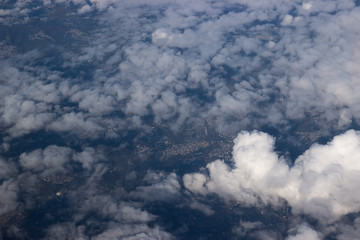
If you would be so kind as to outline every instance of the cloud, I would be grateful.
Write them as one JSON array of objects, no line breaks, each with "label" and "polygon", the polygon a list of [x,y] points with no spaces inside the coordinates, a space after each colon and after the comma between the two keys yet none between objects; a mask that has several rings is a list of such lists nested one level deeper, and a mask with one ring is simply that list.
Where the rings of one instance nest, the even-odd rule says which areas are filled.
[{"label": "cloud", "polygon": [[288,14],[286,15],[285,16],[282,22],[281,21],[281,25],[282,25],[286,26],[291,24],[293,21],[293,16],[292,16]]},{"label": "cloud", "polygon": [[168,41],[170,41],[174,38],[173,37],[171,34],[167,33],[165,29],[159,29],[155,30],[152,34],[152,41],[155,43],[159,41],[164,41],[164,40],[166,41],[162,43],[165,43]]},{"label": "cloud", "polygon": [[94,90],[86,89],[87,90],[82,90],[77,92],[71,96],[70,101],[78,103],[79,109],[83,109],[91,113],[98,115],[103,115],[110,112],[114,111],[113,104],[113,100],[112,96],[106,96],[103,94],[99,93],[99,91],[95,89]]},{"label": "cloud", "polygon": [[359,159],[360,133],[350,130],[343,134],[335,137],[332,141],[325,145],[316,144],[296,159],[292,167],[288,166],[284,158],[278,156],[274,149],[275,139],[265,133],[256,131],[240,133],[234,141],[233,158],[231,165],[219,160],[210,163],[206,166],[209,176],[201,173],[186,174],[183,178],[185,187],[196,194],[206,194],[215,193],[226,200],[233,200],[242,202],[249,205],[257,205],[259,197],[263,203],[281,204],[281,199],[287,200],[295,213],[301,212],[325,222],[331,222],[343,215],[360,210],[357,204],[359,200],[357,188],[353,183],[359,181],[358,175],[360,170]]},{"label": "cloud", "polygon": [[309,227],[305,225],[301,225],[297,227],[296,232],[295,234],[289,234],[291,235],[286,238],[288,240],[301,240],[305,239],[312,240],[318,240],[322,239],[321,234],[320,234],[314,230]]},{"label": "cloud", "polygon": [[77,113],[71,112],[65,114],[55,121],[54,121],[47,127],[51,130],[59,132],[68,132],[72,134],[75,134],[81,137],[85,137],[96,138],[98,135],[103,133],[104,131],[103,127],[99,126],[95,118],[91,117],[87,117],[87,115],[82,113]]},{"label": "cloud", "polygon": [[196,210],[198,210],[205,214],[206,216],[210,216],[214,214],[216,212],[210,208],[210,207],[195,200],[192,200],[190,204],[189,205],[190,208]]},{"label": "cloud", "polygon": [[38,149],[29,153],[24,153],[20,155],[20,163],[23,168],[37,172],[44,172],[45,175],[52,173],[61,172],[66,172],[66,165],[70,160],[72,152],[73,151],[69,148],[52,145],[44,149],[45,150]]},{"label": "cloud", "polygon": [[91,171],[94,167],[99,161],[105,161],[105,157],[102,153],[97,151],[93,148],[89,147],[86,147],[83,151],[75,154],[73,156],[74,161],[80,162],[82,164],[82,168],[86,170]]},{"label": "cloud", "polygon": [[70,223],[61,223],[63,224],[59,224],[53,225],[47,229],[45,238],[43,239],[53,239],[57,240],[66,239],[86,239],[86,235],[83,233],[84,229],[84,227],[76,227],[74,224]]},{"label": "cloud", "polygon": [[347,223],[341,223],[336,226],[336,230],[334,232],[338,234],[337,237],[337,239],[342,240],[346,240],[355,239],[359,236],[360,232],[360,218],[358,217],[354,219],[354,220],[351,224]]},{"label": "cloud", "polygon": [[9,161],[7,161],[4,159],[0,157],[0,180],[9,179],[17,173],[16,165]]},{"label": "cloud", "polygon": [[[95,212],[103,218],[107,218],[121,222],[130,223],[135,222],[144,223],[154,220],[154,216],[131,206],[124,203],[116,203],[110,196],[104,195],[96,195],[89,198],[85,199],[81,205],[79,211],[81,213],[85,216],[90,212]],[[76,217],[78,218],[81,216],[79,215]]]},{"label": "cloud", "polygon": [[160,173],[149,172],[145,178],[145,179],[153,184],[149,186],[141,186],[137,187],[135,191],[130,192],[130,196],[143,199],[146,201],[172,201],[178,199],[180,196],[180,186],[177,175],[174,173],[164,176]]},{"label": "cloud", "polygon": [[264,227],[262,223],[260,222],[252,222],[240,221],[240,222],[239,226],[238,226],[233,229],[233,233],[237,236],[242,237],[246,237],[246,236],[249,232],[260,231],[258,230]]},{"label": "cloud", "polygon": [[[134,225],[130,224],[126,225],[122,225],[117,223],[110,223],[108,229],[101,233],[93,236],[92,235],[91,239],[101,240],[110,239],[128,239],[126,240],[134,239],[174,239],[169,233],[162,231],[159,227],[151,228],[145,224],[140,224]],[[61,224],[57,224],[50,227],[47,231],[45,239],[54,239],[58,240],[63,239],[86,239],[90,238],[85,234],[85,226],[76,226],[72,223],[65,223]]]},{"label": "cloud", "polygon": [[[28,171],[39,175],[43,177],[46,177],[50,175],[64,174],[68,174],[72,172],[74,167],[78,163],[80,163],[83,170],[88,173],[93,173],[96,169],[97,165],[106,160],[101,150],[97,150],[93,148],[89,147],[85,147],[82,151],[77,152],[69,147],[63,147],[55,145],[51,145],[43,149],[37,149],[33,151],[20,154],[19,159],[19,164],[22,168],[23,172],[27,172]],[[5,168],[5,172],[10,170]],[[8,168],[12,167],[10,164]]]},{"label": "cloud", "polygon": [[16,210],[16,209],[18,205],[18,186],[16,182],[12,179],[4,181],[3,181],[0,186],[0,216],[2,216],[2,215],[10,212]]}]

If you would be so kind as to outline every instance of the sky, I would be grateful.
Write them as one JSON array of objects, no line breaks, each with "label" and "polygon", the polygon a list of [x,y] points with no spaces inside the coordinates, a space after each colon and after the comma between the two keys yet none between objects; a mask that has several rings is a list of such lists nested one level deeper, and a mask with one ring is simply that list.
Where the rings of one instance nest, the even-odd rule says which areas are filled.
[{"label": "sky", "polygon": [[[348,0],[332,1],[196,0],[192,1],[158,0],[4,0],[0,5],[0,220],[1,239],[215,239],[221,237],[228,239],[356,239],[360,234],[360,76],[360,2]],[[274,225],[271,218],[277,219],[280,224]]]}]

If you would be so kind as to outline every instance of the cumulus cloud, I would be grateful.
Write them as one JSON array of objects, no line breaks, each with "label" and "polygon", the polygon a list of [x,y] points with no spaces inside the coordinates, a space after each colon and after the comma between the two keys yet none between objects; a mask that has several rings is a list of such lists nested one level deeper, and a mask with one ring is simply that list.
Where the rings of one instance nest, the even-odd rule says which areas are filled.
[{"label": "cumulus cloud", "polygon": [[87,115],[82,113],[77,113],[71,112],[65,114],[55,121],[48,125],[48,129],[53,130],[59,132],[63,132],[77,135],[81,137],[85,137],[96,138],[100,134],[101,136],[104,131],[103,127],[99,126],[95,118],[91,117],[87,117]]},{"label": "cumulus cloud", "polygon": [[11,162],[7,161],[4,159],[0,157],[0,180],[9,179],[17,173],[16,165]]},{"label": "cumulus cloud", "polygon": [[20,155],[20,163],[23,168],[37,172],[44,172],[45,175],[56,172],[66,172],[66,163],[69,162],[72,152],[73,151],[69,148],[52,145],[44,149],[45,150],[38,149],[29,153],[24,153]]},{"label": "cumulus cloud", "polygon": [[320,234],[314,230],[309,227],[305,225],[301,225],[296,229],[296,233],[295,234],[291,234],[285,239],[290,240],[301,240],[305,239],[314,240],[318,240],[322,239]]},{"label": "cumulus cloud", "polygon": [[[55,145],[51,145],[43,149],[37,149],[33,151],[20,154],[19,159],[19,164],[22,168],[25,173],[28,171],[35,174],[38,174],[43,177],[56,174],[69,174],[73,171],[74,165],[79,163],[84,171],[89,173],[93,173],[96,169],[97,166],[101,161],[105,162],[105,158],[102,152],[90,147],[86,147],[81,151],[78,152],[71,148],[67,147],[63,147]],[[8,167],[4,169],[5,173],[11,170],[11,164]]]},{"label": "cumulus cloud", "polygon": [[101,152],[97,152],[94,148],[88,147],[86,147],[83,151],[75,154],[73,156],[74,161],[80,162],[82,164],[82,168],[87,170],[89,171],[93,169],[97,162],[98,163],[99,161],[103,161],[106,159],[105,158]]},{"label": "cumulus cloud", "polygon": [[282,25],[286,26],[291,24],[293,21],[293,16],[292,16],[288,14],[286,15],[285,16],[282,22],[281,21],[281,25]]},{"label": "cumulus cloud", "polygon": [[4,181],[3,181],[0,186],[0,216],[2,216],[2,215],[10,212],[16,210],[16,209],[18,205],[18,186],[16,182],[12,179]]},{"label": "cumulus cloud", "polygon": [[358,202],[359,202],[358,187],[355,183],[359,181],[358,175],[360,170],[359,159],[360,133],[352,130],[336,137],[326,145],[320,145],[316,144],[296,159],[293,166],[288,166],[284,159],[274,152],[274,138],[265,133],[259,132],[241,132],[234,141],[233,158],[231,166],[220,160],[207,164],[208,175],[199,173],[187,174],[183,177],[184,184],[186,188],[197,194],[206,194],[215,193],[227,200],[234,200],[253,205],[258,203],[259,198],[265,203],[279,204],[281,199],[287,200],[293,208],[293,212],[302,212],[326,222],[335,220],[339,217],[349,213],[359,211]]}]

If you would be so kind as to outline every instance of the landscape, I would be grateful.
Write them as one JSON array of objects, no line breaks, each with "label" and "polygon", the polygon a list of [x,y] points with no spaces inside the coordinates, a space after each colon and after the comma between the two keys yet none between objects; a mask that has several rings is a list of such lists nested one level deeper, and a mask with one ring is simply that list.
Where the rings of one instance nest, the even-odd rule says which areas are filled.
[{"label": "landscape", "polygon": [[0,240],[15,239],[94,239],[170,239],[349,240],[360,239],[360,1],[356,0],[265,0],[32,0],[2,0],[0,7]]}]

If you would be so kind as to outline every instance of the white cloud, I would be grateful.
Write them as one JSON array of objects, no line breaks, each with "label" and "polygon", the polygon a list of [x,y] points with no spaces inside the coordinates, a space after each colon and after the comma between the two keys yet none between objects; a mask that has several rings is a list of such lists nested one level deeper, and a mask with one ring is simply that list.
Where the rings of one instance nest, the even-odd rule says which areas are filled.
[{"label": "white cloud", "polygon": [[317,232],[309,227],[305,225],[301,225],[297,227],[296,232],[295,234],[292,234],[285,239],[289,240],[320,240],[322,239],[321,234]]},{"label": "white cloud", "polygon": [[70,161],[72,151],[70,148],[51,145],[43,150],[39,149],[33,151],[29,153],[22,153],[20,156],[20,163],[23,168],[37,172],[45,172],[42,174],[46,175],[50,173],[61,172],[66,172],[66,163]]},{"label": "white cloud", "polygon": [[75,113],[71,112],[66,114],[65,114],[60,118],[50,124],[47,128],[51,130],[54,130],[60,132],[69,132],[73,134],[76,134],[81,137],[85,137],[96,138],[99,133],[101,134],[104,131],[102,127],[97,124],[96,119],[91,117],[87,118],[87,116],[82,113]]},{"label": "white cloud", "polygon": [[155,43],[163,41],[165,41],[165,44],[167,41],[171,41],[173,38],[173,36],[164,29],[159,29],[155,30],[152,34],[152,41]]},{"label": "white cloud", "polygon": [[43,149],[37,149],[33,151],[20,154],[19,159],[20,166],[26,171],[34,172],[35,174],[39,174],[44,177],[50,174],[66,174],[72,171],[72,164],[77,162],[81,163],[82,169],[90,173],[96,168],[98,163],[105,160],[105,158],[102,153],[102,152],[90,147],[85,147],[83,151],[77,152],[72,149],[68,147],[62,147],[55,145],[51,145]]},{"label": "white cloud", "polygon": [[88,5],[84,5],[78,9],[78,13],[81,14],[82,14],[92,11],[92,8]]},{"label": "white cloud", "polygon": [[90,147],[86,147],[82,152],[74,154],[73,159],[75,161],[77,161],[81,163],[82,164],[82,168],[87,170],[90,171],[94,168],[95,164],[101,160],[104,160],[105,158],[102,154],[98,153],[95,149]]},{"label": "white cloud", "polygon": [[12,179],[4,181],[3,181],[0,186],[0,216],[2,215],[10,212],[16,210],[16,209],[18,205],[18,191],[19,191],[17,183]]},{"label": "white cloud", "polygon": [[291,25],[293,21],[293,16],[292,16],[288,14],[287,13],[284,17],[282,23],[281,21],[281,25],[286,26]]},{"label": "white cloud", "polygon": [[345,214],[360,210],[358,205],[359,197],[358,186],[354,183],[359,182],[360,164],[358,160],[360,156],[360,133],[352,130],[336,137],[326,145],[314,145],[302,155],[297,158],[293,167],[289,167],[283,158],[278,156],[274,151],[274,139],[265,133],[255,131],[251,133],[245,132],[240,133],[234,141],[233,158],[233,165],[229,166],[222,161],[218,160],[207,165],[208,176],[198,173],[188,174],[183,177],[185,187],[195,193],[199,194],[216,193],[226,200],[234,200],[253,205],[258,203],[258,196],[265,203],[269,202],[275,205],[280,204],[279,198],[287,200],[293,208],[293,212],[303,212],[325,222],[330,222]]},{"label": "white cloud", "polygon": [[16,165],[11,162],[6,161],[2,158],[0,156],[0,180],[8,179],[12,176],[17,172],[16,169]]},{"label": "white cloud", "polygon": [[312,6],[311,2],[305,2],[302,4],[302,8],[306,10],[309,10]]}]

